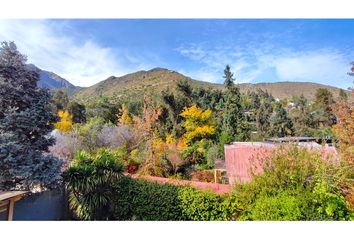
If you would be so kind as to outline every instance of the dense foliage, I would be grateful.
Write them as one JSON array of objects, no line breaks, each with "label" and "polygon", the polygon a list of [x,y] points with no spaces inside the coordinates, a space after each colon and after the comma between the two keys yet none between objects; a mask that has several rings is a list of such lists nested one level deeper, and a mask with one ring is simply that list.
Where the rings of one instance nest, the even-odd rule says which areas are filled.
[{"label": "dense foliage", "polygon": [[79,219],[88,220],[107,220],[112,219],[113,204],[113,200],[115,196],[115,190],[114,186],[118,183],[123,174],[124,167],[117,154],[112,153],[105,150],[101,150],[94,154],[90,154],[83,151],[77,153],[75,160],[71,163],[70,168],[66,171],[64,175],[69,193],[69,203],[71,208]]},{"label": "dense foliage", "polygon": [[235,193],[242,206],[246,206],[239,219],[246,220],[352,220],[354,216],[353,211],[347,203],[344,197],[344,193],[342,187],[352,183],[349,177],[352,173],[352,169],[347,167],[346,162],[333,162],[329,159],[324,159],[320,151],[312,150],[295,146],[288,146],[280,148],[262,163],[264,171],[262,175],[255,175],[253,179],[250,183],[236,185]]},{"label": "dense foliage", "polygon": [[33,191],[48,187],[54,186],[60,179],[60,168],[61,162],[47,153],[50,146],[54,143],[54,139],[47,135],[54,129],[52,124],[56,119],[49,108],[50,95],[48,91],[37,88],[37,83],[39,79],[38,73],[29,69],[26,65],[26,57],[19,53],[14,43],[2,42],[0,49],[0,170],[0,189],[28,189]]}]

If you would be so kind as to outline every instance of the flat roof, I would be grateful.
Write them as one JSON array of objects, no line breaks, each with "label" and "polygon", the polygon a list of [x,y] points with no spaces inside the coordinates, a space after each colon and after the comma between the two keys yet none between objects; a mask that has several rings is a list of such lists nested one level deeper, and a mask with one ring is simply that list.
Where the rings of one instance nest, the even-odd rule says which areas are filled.
[{"label": "flat roof", "polygon": [[268,142],[296,142],[313,141],[317,141],[322,139],[319,137],[284,137],[276,138],[272,137],[274,138],[265,138],[265,141]]}]

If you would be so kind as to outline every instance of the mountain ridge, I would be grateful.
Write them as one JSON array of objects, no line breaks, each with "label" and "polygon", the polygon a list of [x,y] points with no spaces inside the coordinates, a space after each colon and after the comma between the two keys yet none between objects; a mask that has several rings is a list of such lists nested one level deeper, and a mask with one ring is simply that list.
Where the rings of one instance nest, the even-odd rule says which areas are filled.
[{"label": "mountain ridge", "polygon": [[51,90],[58,89],[66,89],[71,91],[76,89],[77,87],[71,83],[67,80],[61,77],[57,74],[49,71],[43,70],[33,64],[27,64],[27,67],[32,70],[37,72],[39,75],[38,87],[43,88],[47,88]]},{"label": "mountain ridge", "polygon": [[[212,83],[196,80],[177,72],[177,71],[157,67],[150,70],[142,70],[124,75],[119,77],[112,76],[89,87],[81,88],[74,92],[73,97],[77,100],[85,101],[96,100],[101,96],[106,96],[115,99],[125,98],[128,99],[133,99],[140,98],[144,93],[153,94],[168,88],[173,91],[176,90],[177,82],[181,80],[186,80],[194,87],[204,87],[214,89],[224,90],[224,86],[222,84]],[[322,84],[310,82],[299,82],[283,81],[281,82],[242,83],[237,84],[239,87],[241,92],[255,91],[259,88],[267,91],[277,98],[282,99],[286,98],[289,99],[294,95],[304,94],[306,98],[313,100],[315,96],[315,93],[318,88],[326,88],[331,91],[334,97],[337,98],[340,88]]]}]

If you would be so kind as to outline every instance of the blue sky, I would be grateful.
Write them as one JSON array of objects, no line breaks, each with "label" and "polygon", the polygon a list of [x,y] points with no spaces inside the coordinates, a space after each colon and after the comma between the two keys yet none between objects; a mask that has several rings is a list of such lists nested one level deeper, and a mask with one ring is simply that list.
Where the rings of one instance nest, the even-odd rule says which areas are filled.
[{"label": "blue sky", "polygon": [[354,20],[347,19],[314,20],[295,19],[291,20],[269,19],[202,20],[195,19],[165,20],[167,19],[133,20],[69,20],[0,20],[0,40],[14,40],[21,52],[28,56],[28,60],[43,69],[55,72],[78,86],[90,86],[113,75],[118,76],[140,70],[148,70],[155,67],[161,67],[175,70],[198,80],[221,83],[224,66],[228,63],[235,73],[237,83],[243,82],[310,81],[345,88],[353,86],[353,78],[346,74],[350,68],[350,62],[354,61]]}]

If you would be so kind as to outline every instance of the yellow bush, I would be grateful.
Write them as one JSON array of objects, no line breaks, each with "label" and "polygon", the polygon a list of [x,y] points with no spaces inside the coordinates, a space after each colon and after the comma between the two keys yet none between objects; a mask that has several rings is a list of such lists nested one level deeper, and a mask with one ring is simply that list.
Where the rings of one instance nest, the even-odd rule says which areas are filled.
[{"label": "yellow bush", "polygon": [[118,122],[122,124],[126,124],[129,125],[133,124],[133,120],[131,116],[130,117],[129,109],[123,104],[120,110],[120,112],[123,114],[118,118]]},{"label": "yellow bush", "polygon": [[67,111],[59,111],[58,114],[60,121],[54,124],[55,129],[57,129],[62,132],[67,132],[71,130],[72,128],[73,123],[72,120],[72,115]]}]

